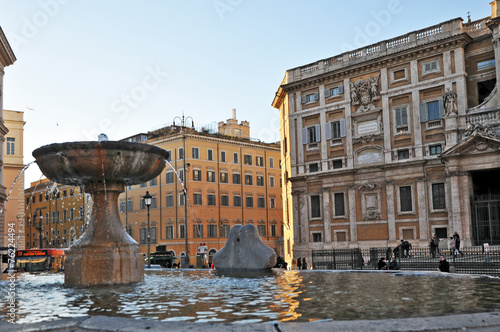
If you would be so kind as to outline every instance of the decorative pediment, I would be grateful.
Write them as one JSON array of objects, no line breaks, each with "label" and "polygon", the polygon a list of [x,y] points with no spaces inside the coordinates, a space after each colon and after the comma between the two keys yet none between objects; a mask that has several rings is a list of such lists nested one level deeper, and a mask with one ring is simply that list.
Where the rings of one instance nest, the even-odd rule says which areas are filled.
[{"label": "decorative pediment", "polygon": [[379,184],[371,182],[367,182],[358,187],[358,190],[363,191],[372,191],[378,189],[382,188],[381,187]]},{"label": "decorative pediment", "polygon": [[442,156],[444,158],[455,156],[460,156],[473,155],[500,151],[500,140],[496,138],[485,136],[479,133],[469,137],[443,153]]}]

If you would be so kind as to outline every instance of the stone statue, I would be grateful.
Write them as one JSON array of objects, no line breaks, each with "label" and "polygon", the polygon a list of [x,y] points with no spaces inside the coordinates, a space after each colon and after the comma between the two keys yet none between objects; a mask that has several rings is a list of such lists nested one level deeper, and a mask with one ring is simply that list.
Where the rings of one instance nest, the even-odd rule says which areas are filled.
[{"label": "stone statue", "polygon": [[375,106],[371,103],[374,101],[380,99],[379,82],[380,74],[369,77],[367,80],[359,79],[354,83],[350,82],[351,92],[351,101],[353,105],[361,104],[357,111],[358,112],[364,112],[373,109]]},{"label": "stone statue", "polygon": [[458,111],[457,100],[457,93],[456,93],[448,88],[444,95],[443,96],[443,100],[445,111],[445,116],[449,116],[453,114],[457,115]]},{"label": "stone statue", "polygon": [[244,226],[240,225],[236,225],[231,228],[225,246],[214,255],[212,260],[215,267],[219,270],[228,270],[232,269],[249,270],[261,270],[273,268],[276,264],[276,255],[273,249],[265,245],[262,241],[258,233],[257,227],[251,223]]}]

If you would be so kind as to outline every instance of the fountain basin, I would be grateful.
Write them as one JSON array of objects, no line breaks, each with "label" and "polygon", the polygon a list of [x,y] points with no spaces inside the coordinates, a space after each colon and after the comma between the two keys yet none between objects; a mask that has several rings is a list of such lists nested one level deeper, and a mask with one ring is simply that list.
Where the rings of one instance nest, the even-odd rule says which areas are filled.
[{"label": "fountain basin", "polygon": [[90,193],[93,199],[93,208],[88,228],[80,239],[71,246],[65,262],[65,284],[73,286],[86,286],[140,282],[144,279],[144,263],[136,241],[126,233],[120,222],[118,207],[118,196],[124,191],[125,185],[132,185],[142,183],[152,179],[159,175],[165,166],[170,153],[160,148],[147,144],[128,142],[102,141],[100,142],[76,142],[52,144],[37,149],[32,152],[42,173],[55,182],[70,185],[80,185],[86,193]]}]

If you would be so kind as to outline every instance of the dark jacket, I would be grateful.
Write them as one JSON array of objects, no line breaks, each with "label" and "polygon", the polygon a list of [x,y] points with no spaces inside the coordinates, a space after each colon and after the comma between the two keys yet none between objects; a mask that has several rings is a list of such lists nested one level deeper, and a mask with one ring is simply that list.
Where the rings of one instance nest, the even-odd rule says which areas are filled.
[{"label": "dark jacket", "polygon": [[384,259],[380,259],[378,263],[378,268],[379,270],[384,269],[382,270],[387,270],[387,265]]},{"label": "dark jacket", "polygon": [[449,274],[450,270],[449,262],[444,259],[445,260],[441,260],[439,264],[439,270],[442,272],[448,272]]}]

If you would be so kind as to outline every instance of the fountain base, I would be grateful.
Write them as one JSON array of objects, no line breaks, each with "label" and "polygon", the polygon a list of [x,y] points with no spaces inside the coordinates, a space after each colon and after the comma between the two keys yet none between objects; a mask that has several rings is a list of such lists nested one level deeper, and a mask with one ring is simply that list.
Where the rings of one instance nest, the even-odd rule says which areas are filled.
[{"label": "fountain base", "polygon": [[144,280],[144,262],[137,246],[122,245],[124,246],[104,247],[100,246],[80,248],[71,248],[65,262],[65,284],[71,286],[84,286],[125,283],[140,282]]}]

